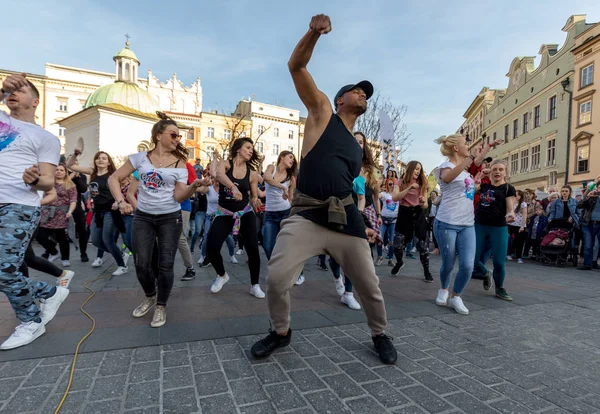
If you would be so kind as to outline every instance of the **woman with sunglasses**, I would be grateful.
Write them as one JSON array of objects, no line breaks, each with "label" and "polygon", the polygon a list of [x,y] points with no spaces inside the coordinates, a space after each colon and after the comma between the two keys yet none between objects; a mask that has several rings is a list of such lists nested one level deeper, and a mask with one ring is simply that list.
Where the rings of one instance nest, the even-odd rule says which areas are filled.
[{"label": "woman with sunglasses", "polygon": [[[382,201],[383,205],[381,212],[382,219],[381,232],[381,236],[383,240],[383,244],[387,246],[387,258],[389,266],[393,266],[393,245],[394,231],[398,214],[398,202],[393,200],[392,196],[393,192],[394,184],[393,180],[387,180],[385,191],[380,192],[380,200]],[[378,246],[378,256],[381,257],[383,252],[380,246]]]},{"label": "woman with sunglasses", "polygon": [[[151,327],[162,327],[166,322],[166,306],[174,281],[174,261],[182,228],[181,202],[191,197],[201,186],[206,185],[206,181],[197,179],[188,186],[187,151],[180,142],[181,137],[176,122],[161,112],[156,112],[160,119],[152,128],[152,138],[153,149],[147,152],[140,152],[129,156],[127,162],[112,175],[109,180],[110,189],[122,214],[130,214],[133,207],[125,201],[121,193],[120,182],[136,170],[139,174],[137,209],[133,221],[132,244],[137,277],[147,297],[133,312],[133,317],[142,317],[156,304],[155,312],[151,323]],[[157,275],[152,269],[153,250],[156,243],[158,270]]]}]

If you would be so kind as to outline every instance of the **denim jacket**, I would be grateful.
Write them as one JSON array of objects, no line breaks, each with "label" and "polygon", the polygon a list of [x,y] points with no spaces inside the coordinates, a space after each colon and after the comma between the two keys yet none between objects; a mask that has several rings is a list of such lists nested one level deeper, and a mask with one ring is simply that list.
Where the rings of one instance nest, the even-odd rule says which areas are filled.
[{"label": "denim jacket", "polygon": [[580,202],[578,206],[582,212],[582,217],[581,221],[582,225],[586,226],[590,223],[593,211],[597,202],[598,197],[584,197],[584,199]]},{"label": "denim jacket", "polygon": [[[551,221],[555,219],[562,219],[564,211],[564,204],[562,199],[557,199],[552,203],[548,219]],[[568,199],[568,207],[571,215],[573,219],[573,224],[578,228],[580,223],[580,218],[579,213],[577,209],[577,201],[573,198]]]}]

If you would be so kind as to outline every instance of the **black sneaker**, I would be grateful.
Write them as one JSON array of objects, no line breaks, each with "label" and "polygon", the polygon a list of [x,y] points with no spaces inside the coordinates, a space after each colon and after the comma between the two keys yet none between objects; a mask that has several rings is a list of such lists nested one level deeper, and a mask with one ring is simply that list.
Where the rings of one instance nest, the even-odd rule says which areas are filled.
[{"label": "black sneaker", "polygon": [[186,281],[193,280],[195,277],[195,270],[192,268],[188,268],[187,270],[186,268],[186,272],[184,275],[181,279],[181,281]]},{"label": "black sneaker", "polygon": [[595,262],[592,264],[592,268],[598,270],[596,269],[600,269],[600,267],[598,263],[596,262]]},{"label": "black sneaker", "polygon": [[278,348],[286,347],[290,344],[292,335],[292,331],[290,328],[286,336],[277,334],[276,331],[270,330],[269,335],[254,344],[251,349],[251,353],[254,357],[258,358],[262,358],[267,357]]},{"label": "black sneaker", "polygon": [[84,254],[81,254],[81,259],[80,257],[81,262],[88,262],[89,260],[89,259],[86,253],[82,253]]},{"label": "black sneaker", "polygon": [[488,271],[483,280],[483,287],[486,291],[490,289],[492,284],[492,280],[493,274],[491,271]]},{"label": "black sneaker", "polygon": [[205,258],[203,262],[200,265],[200,267],[207,267],[211,265],[210,260],[207,258]]},{"label": "black sneaker", "polygon": [[391,272],[392,275],[396,276],[399,272],[404,266],[404,262],[401,260],[396,263]]},{"label": "black sneaker", "polygon": [[587,270],[592,270],[592,267],[591,266],[587,266],[583,265],[584,266],[580,266],[576,269],[580,270],[589,271]]},{"label": "black sneaker", "polygon": [[41,257],[45,259],[48,259],[50,255],[48,252],[45,252],[41,254]]},{"label": "black sneaker", "polygon": [[506,291],[504,288],[497,288],[496,291],[496,297],[497,297],[506,301],[512,301],[513,299]]},{"label": "black sneaker", "polygon": [[424,276],[424,281],[427,283],[431,283],[433,282],[433,278],[430,272],[426,272]]},{"label": "black sneaker", "polygon": [[390,365],[395,363],[397,359],[397,352],[392,342],[393,338],[384,334],[383,334],[372,337],[372,338],[376,352],[377,352],[382,363]]}]

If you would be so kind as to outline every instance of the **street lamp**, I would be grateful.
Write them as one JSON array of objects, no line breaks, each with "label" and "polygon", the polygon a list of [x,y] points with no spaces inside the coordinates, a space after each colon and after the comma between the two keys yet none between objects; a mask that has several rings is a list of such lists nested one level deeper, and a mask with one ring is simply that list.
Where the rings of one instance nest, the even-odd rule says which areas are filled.
[{"label": "street lamp", "polygon": [[561,81],[561,85],[564,91],[569,94],[568,109],[568,124],[567,135],[566,164],[565,181],[565,185],[568,185],[569,181],[570,159],[571,137],[572,99],[572,91],[570,91],[566,88],[570,85],[570,78],[568,77]]}]

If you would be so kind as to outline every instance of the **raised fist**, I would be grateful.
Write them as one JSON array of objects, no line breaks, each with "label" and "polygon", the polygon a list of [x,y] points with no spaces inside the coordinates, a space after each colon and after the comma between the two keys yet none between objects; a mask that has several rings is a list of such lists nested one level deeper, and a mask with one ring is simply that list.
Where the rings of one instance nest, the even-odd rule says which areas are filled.
[{"label": "raised fist", "polygon": [[27,86],[26,76],[25,72],[21,74],[14,74],[9,76],[3,81],[2,88],[7,94],[11,94],[22,87]]},{"label": "raised fist", "polygon": [[331,22],[329,17],[325,15],[321,14],[312,17],[309,27],[310,29],[315,31],[321,34],[325,34],[331,32]]}]

